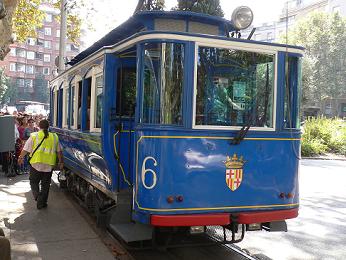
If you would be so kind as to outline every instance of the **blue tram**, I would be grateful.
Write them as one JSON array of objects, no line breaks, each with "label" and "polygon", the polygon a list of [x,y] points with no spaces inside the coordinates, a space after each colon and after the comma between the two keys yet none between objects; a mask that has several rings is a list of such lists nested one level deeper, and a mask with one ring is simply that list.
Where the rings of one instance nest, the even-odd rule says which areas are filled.
[{"label": "blue tram", "polygon": [[299,97],[301,84],[301,58],[304,50],[300,47],[255,41],[229,35],[239,35],[239,30],[248,27],[243,22],[252,21],[252,17],[241,17],[252,12],[235,13],[231,21],[217,17],[189,12],[142,11],[138,13],[70,61],[71,67],[51,82],[51,129],[58,134],[64,151],[67,182],[67,187],[78,194],[89,207],[99,214],[107,214],[107,226],[127,242],[150,239],[154,230],[159,228],[221,226],[236,233],[240,224],[243,230],[264,229],[272,231],[286,230],[285,220],[297,217],[299,204],[298,178],[300,149]]}]

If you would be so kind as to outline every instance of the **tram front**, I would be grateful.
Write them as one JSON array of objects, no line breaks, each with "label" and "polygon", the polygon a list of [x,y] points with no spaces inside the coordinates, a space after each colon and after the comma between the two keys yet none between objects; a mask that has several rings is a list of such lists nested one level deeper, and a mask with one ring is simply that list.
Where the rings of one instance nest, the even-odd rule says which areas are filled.
[{"label": "tram front", "polygon": [[157,33],[138,45],[139,60],[137,66],[138,74],[134,163],[134,205],[133,218],[137,221],[155,226],[205,226],[212,225],[229,226],[233,223],[277,230],[286,230],[285,219],[293,218],[298,215],[299,196],[298,185],[298,175],[300,140],[299,120],[300,58],[303,50],[298,47],[207,35],[180,33]]}]

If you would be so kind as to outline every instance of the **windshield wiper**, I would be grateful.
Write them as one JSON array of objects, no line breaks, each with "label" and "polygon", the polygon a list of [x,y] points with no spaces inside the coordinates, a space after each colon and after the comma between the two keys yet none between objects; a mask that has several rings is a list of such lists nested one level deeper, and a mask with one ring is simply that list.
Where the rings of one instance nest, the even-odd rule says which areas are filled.
[{"label": "windshield wiper", "polygon": [[232,141],[229,143],[232,145],[236,145],[240,144],[241,141],[244,140],[245,137],[247,133],[250,128],[251,124],[251,123],[250,119],[248,124],[243,126],[239,131]]}]

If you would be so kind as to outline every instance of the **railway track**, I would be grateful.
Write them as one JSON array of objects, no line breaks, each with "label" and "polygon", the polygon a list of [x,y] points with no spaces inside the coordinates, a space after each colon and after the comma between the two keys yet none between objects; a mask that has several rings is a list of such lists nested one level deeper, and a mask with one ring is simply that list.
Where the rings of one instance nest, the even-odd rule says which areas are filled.
[{"label": "railway track", "polygon": [[[161,249],[155,249],[137,250],[126,248],[126,246],[116,238],[110,234],[107,230],[98,226],[95,219],[86,208],[83,201],[82,201],[76,196],[67,191],[64,192],[64,193],[81,215],[83,217],[112,253],[115,259],[126,260],[191,260],[195,259],[202,260],[218,259],[222,260],[226,259],[231,260],[259,260],[259,258],[250,255],[236,245],[224,245],[220,244],[210,245],[186,246],[182,245],[181,247],[178,246],[173,248]],[[56,185],[59,185],[57,180],[53,179]]]}]

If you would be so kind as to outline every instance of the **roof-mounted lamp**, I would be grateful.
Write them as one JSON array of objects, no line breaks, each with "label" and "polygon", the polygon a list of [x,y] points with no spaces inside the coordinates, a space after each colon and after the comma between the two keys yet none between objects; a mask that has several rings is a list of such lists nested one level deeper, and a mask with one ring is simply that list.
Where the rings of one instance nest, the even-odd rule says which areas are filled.
[{"label": "roof-mounted lamp", "polygon": [[246,29],[247,28],[252,24],[253,20],[253,13],[251,9],[249,7],[245,6],[240,6],[235,9],[232,14],[231,20],[234,27],[237,31]]}]

